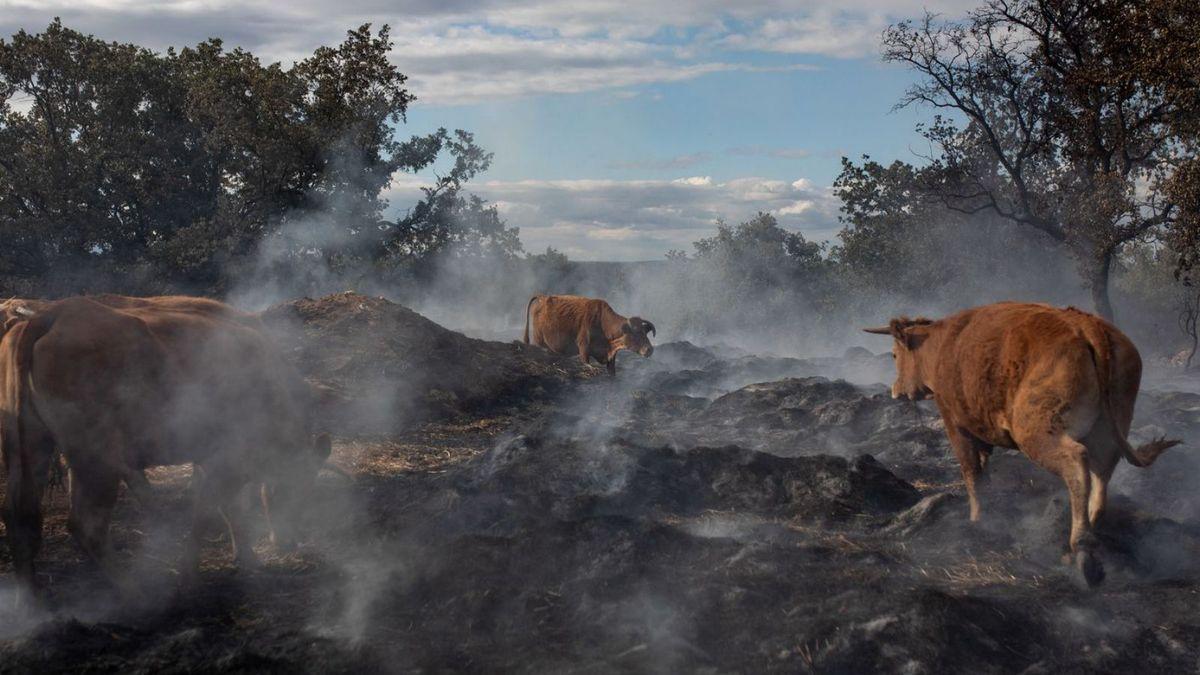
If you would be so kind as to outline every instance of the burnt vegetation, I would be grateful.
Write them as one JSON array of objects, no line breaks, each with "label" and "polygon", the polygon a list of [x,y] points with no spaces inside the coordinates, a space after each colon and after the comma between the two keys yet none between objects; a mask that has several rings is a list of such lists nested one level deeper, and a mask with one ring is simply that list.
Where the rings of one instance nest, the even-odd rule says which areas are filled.
[{"label": "burnt vegetation", "polygon": [[[964,18],[932,16],[891,27],[883,36],[883,58],[913,68],[919,81],[899,105],[926,106],[929,155],[911,163],[845,159],[836,186],[844,229],[831,244],[810,242],[769,213],[751,214],[661,261],[623,265],[573,262],[555,250],[526,254],[517,228],[468,188],[492,159],[467,130],[401,137],[411,94],[391,60],[387,28],[360,27],[288,68],[213,41],[163,54],[82,34],[59,23],[0,42],[0,284],[8,297],[183,293],[222,298],[256,311],[264,334],[315,393],[308,423],[333,435],[332,459],[287,517],[302,535],[294,551],[273,545],[252,489],[241,494],[260,566],[239,568],[215,515],[193,587],[179,584],[196,477],[190,464],[148,468],[152,502],[120,491],[111,528],[115,560],[143,586],[136,602],[110,585],[68,534],[69,486],[46,492],[40,608],[14,608],[14,559],[0,546],[0,672],[150,671],[1073,672],[1191,671],[1200,659],[1200,501],[1193,448],[1200,433],[1200,394],[1189,368],[1195,351],[1200,127],[1200,13],[1190,0],[993,0]],[[1147,367],[1130,437],[1134,445],[1169,433],[1185,442],[1148,469],[1118,467],[1096,539],[1108,579],[1091,590],[1061,560],[1071,514],[1061,483],[1016,451],[995,449],[978,488],[986,513],[973,524],[959,468],[934,403],[892,399],[893,359],[858,329],[900,314],[934,314],[1006,298],[1077,304],[1111,317],[1137,343]],[[620,313],[648,317],[661,337],[650,359],[622,352],[617,376],[517,340],[528,299],[541,292],[605,296]],[[414,207],[391,217],[383,191],[397,172],[435,175]]]}]

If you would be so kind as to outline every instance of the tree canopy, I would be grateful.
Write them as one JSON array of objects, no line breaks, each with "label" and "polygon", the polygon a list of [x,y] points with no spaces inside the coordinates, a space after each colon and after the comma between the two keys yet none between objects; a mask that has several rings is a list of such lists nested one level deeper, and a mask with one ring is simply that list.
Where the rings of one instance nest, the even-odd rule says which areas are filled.
[{"label": "tree canopy", "polygon": [[[213,39],[193,47],[158,53],[130,44],[106,42],[53,21],[43,33],[20,32],[0,43],[0,234],[7,244],[0,249],[0,274],[9,279],[44,279],[64,270],[145,276],[178,288],[215,289],[228,282],[226,275],[257,255],[263,241],[273,237],[277,253],[341,264],[404,265],[423,259],[457,244],[510,254],[520,250],[516,236],[485,203],[463,194],[463,186],[492,160],[468,132],[444,130],[405,139],[398,134],[413,96],[406,88],[406,77],[388,59],[392,45],[386,25],[374,32],[369,24],[348,32],[342,44],[320,48],[288,69]],[[396,173],[428,170],[441,160],[452,165],[402,218],[387,222],[384,192]]]},{"label": "tree canopy", "polygon": [[[1181,226],[1178,176],[1196,161],[1195,133],[1181,122],[1196,113],[1189,98],[1163,84],[1184,77],[1188,59],[1162,60],[1162,40],[1190,40],[1194,35],[1180,26],[1198,23],[1195,3],[1166,0],[991,0],[961,21],[944,21],[932,15],[891,26],[884,34],[884,60],[909,65],[920,78],[898,105],[925,104],[938,113],[921,129],[934,149],[922,188],[949,208],[967,214],[990,213],[1045,235],[1048,241],[1065,245],[1081,263],[1099,313],[1113,315],[1107,284],[1113,260],[1123,246]],[[1184,42],[1167,50],[1182,53]]]}]

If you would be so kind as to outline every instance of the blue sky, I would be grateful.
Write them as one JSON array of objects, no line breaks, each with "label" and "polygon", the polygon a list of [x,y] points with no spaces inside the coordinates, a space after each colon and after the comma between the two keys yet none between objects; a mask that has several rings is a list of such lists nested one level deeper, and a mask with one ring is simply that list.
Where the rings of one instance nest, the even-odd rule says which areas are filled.
[{"label": "blue sky", "polygon": [[410,113],[408,129],[418,133],[443,126],[473,130],[481,144],[497,154],[489,177],[497,180],[609,178],[675,178],[693,171],[720,180],[752,175],[791,180],[803,176],[826,185],[840,172],[840,156],[857,157],[865,153],[886,157],[911,156],[911,147],[920,140],[912,129],[923,111],[891,109],[910,81],[907,72],[870,58],[847,60],[811,58],[804,61],[815,69],[762,73],[716,73],[680,83],[654,84],[611,91],[548,95],[468,105],[434,106],[417,103]]},{"label": "blue sky", "polygon": [[[319,0],[294,0],[286,4],[261,0],[0,0],[0,32],[40,31],[57,15],[69,26],[108,39],[137,42],[154,48],[193,44],[213,35],[288,65],[320,45],[339,42],[345,30],[365,22],[393,25],[394,61],[407,74],[417,99],[402,134],[426,133],[440,126],[469,129],[496,158],[492,168],[471,189],[495,203],[532,252],[552,246],[579,260],[652,260],[710,234],[718,217],[735,222],[769,210],[786,226],[816,240],[830,240],[837,233],[837,202],[828,189],[839,170],[840,156],[912,159],[921,142],[913,127],[929,110],[891,110],[912,78],[905,70],[879,63],[877,38],[887,24],[932,10],[956,18],[977,4],[974,0],[642,0],[636,3],[613,0],[343,0],[335,5]],[[388,195],[397,211],[410,205],[429,176],[397,175]]]}]

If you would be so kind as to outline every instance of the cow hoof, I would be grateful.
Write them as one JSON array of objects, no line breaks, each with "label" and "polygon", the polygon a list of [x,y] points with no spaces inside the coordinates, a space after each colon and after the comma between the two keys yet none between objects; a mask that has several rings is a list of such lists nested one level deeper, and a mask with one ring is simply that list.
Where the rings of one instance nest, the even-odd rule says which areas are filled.
[{"label": "cow hoof", "polygon": [[1084,581],[1089,588],[1093,588],[1099,585],[1105,579],[1105,572],[1102,564],[1098,556],[1093,552],[1089,550],[1080,550],[1074,556],[1074,566],[1081,575]]}]

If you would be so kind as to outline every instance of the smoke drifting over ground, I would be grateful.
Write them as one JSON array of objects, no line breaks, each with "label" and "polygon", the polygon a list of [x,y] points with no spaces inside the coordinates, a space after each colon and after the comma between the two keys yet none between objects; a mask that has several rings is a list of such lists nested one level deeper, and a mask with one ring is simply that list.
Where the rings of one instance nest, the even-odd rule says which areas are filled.
[{"label": "smoke drifting over ground", "polygon": [[[858,270],[828,248],[802,270],[790,269],[792,261],[762,242],[739,243],[737,251],[637,263],[578,262],[545,254],[518,259],[465,253],[452,247],[416,265],[386,271],[368,264],[324,259],[319,251],[344,249],[352,235],[336,230],[337,209],[297,217],[280,235],[262,243],[256,263],[247,268],[228,296],[235,304],[257,310],[285,300],[352,290],[401,302],[442,325],[470,336],[496,340],[519,338],[523,326],[526,300],[538,293],[571,294],[606,298],[618,312],[652,319],[665,339],[734,347],[755,353],[796,357],[841,356],[850,345],[881,351],[886,346],[857,330],[898,315],[942,316],[968,307],[1004,300],[1032,301],[1091,308],[1091,297],[1070,254],[1037,235],[1004,223],[967,227],[960,223],[934,223],[903,251],[886,253],[897,259],[870,271]],[[1144,270],[1118,268],[1114,274],[1113,299],[1120,324],[1152,358],[1177,351],[1184,340],[1176,325],[1174,296],[1164,291],[1148,302],[1145,289],[1172,283],[1169,278],[1148,278]]]},{"label": "smoke drifting over ground", "polygon": [[[890,378],[891,358],[860,352],[821,358],[766,357],[732,349],[667,341],[648,360],[625,354],[615,379],[519,344],[472,340],[376,297],[344,294],[277,306],[263,317],[303,376],[327,392],[320,417],[336,434],[333,462],[352,478],[326,470],[293,515],[305,533],[298,551],[282,553],[267,544],[260,515],[253,519],[262,569],[236,571],[221,539],[206,543],[201,586],[144,608],[121,603],[75,553],[63,530],[63,493],[53,497],[44,565],[58,612],[8,628],[0,643],[4,668],[335,670],[573,670],[942,671],[1188,669],[1200,651],[1191,596],[1200,576],[1200,516],[1187,480],[1196,459],[1186,448],[1171,452],[1150,470],[1119,468],[1110,517],[1101,534],[1108,581],[1089,592],[1058,559],[1068,519],[1062,484],[1014,452],[997,452],[988,468],[981,524],[969,524],[957,469],[932,408],[891,399],[879,382]],[[113,526],[122,561],[144,565],[144,578],[169,582],[188,514],[188,472],[168,467],[150,474],[164,505],[151,511],[123,497]],[[1200,432],[1195,395],[1151,391],[1140,402],[1135,435],[1166,429],[1190,440]],[[0,590],[12,584],[5,556]]]},{"label": "smoke drifting over ground", "polygon": [[[350,670],[722,671],[913,672],[1174,669],[1193,667],[1200,648],[1190,596],[1200,582],[1200,503],[1193,488],[1200,461],[1181,448],[1150,470],[1119,469],[1107,524],[1100,534],[1109,580],[1091,593],[1059,562],[1068,516],[1062,485],[1016,452],[997,452],[982,492],[985,520],[968,524],[958,469],[933,406],[891,400],[884,385],[894,376],[887,341],[859,331],[897,314],[939,315],[988,301],[1022,299],[1088,306],[1070,261],[1018,232],[936,230],[911,268],[870,284],[823,258],[801,278],[770,258],[741,255],[625,264],[567,262],[550,256],[515,259],[445,254],[419,267],[390,273],[325,259],[320,250],[344,248],[346,234],[336,235],[336,207],[293,220],[280,236],[267,239],[228,294],[233,303],[256,311],[290,363],[317,389],[311,423],[335,434],[333,464],[297,504],[272,507],[303,534],[296,551],[271,546],[252,488],[240,496],[263,567],[237,570],[218,521],[204,546],[200,586],[176,588],[194,481],[190,468],[168,467],[149,472],[160,499],[150,507],[121,496],[113,527],[121,565],[138,569],[151,598],[134,604],[112,592],[71,546],[62,491],[50,496],[43,575],[53,592],[51,611],[29,617],[11,611],[11,560],[0,551],[0,670]],[[519,343],[527,300],[537,292],[605,297],[618,312],[654,321],[659,343],[652,359],[621,354],[617,377]],[[1198,437],[1200,405],[1185,378],[1143,396],[1134,435]],[[1117,310],[1131,335],[1158,334],[1147,310],[1117,294]],[[231,398],[229,418],[264,414]]]}]

